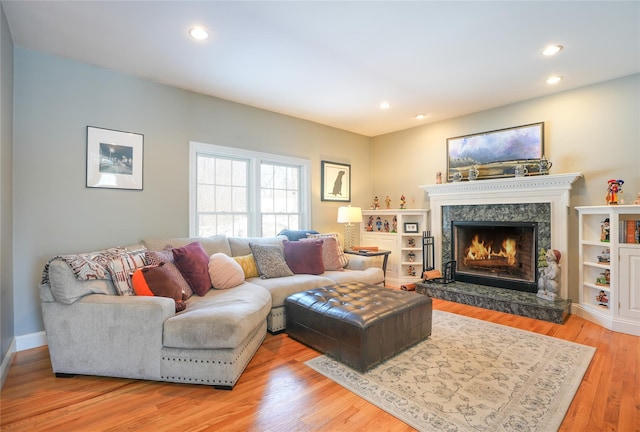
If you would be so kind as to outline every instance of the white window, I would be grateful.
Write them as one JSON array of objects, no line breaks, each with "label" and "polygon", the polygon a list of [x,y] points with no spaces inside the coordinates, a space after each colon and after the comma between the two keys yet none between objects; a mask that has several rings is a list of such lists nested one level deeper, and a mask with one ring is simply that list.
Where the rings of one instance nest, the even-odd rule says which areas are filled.
[{"label": "white window", "polygon": [[190,146],[190,236],[209,236],[219,234],[244,237],[253,236],[274,236],[283,229],[301,229],[308,228],[310,223],[309,174],[309,160],[193,142]]}]

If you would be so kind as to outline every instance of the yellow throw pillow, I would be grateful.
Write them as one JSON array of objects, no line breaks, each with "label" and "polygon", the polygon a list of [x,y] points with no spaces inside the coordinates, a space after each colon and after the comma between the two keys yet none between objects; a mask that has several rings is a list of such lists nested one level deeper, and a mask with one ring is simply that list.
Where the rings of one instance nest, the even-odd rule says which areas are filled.
[{"label": "yellow throw pillow", "polygon": [[248,254],[248,255],[232,257],[241,266],[244,273],[246,279],[254,277],[259,277],[259,273],[253,254]]}]

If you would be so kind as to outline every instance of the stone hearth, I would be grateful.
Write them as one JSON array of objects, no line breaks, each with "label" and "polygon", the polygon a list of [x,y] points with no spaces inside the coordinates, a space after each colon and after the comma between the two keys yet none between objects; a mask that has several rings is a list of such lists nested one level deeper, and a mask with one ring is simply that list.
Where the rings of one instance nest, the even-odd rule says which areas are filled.
[{"label": "stone hearth", "polygon": [[554,302],[538,298],[536,294],[463,282],[455,282],[447,284],[442,284],[430,282],[417,282],[415,292],[427,295],[431,297],[513,314],[561,324],[570,312],[571,300],[558,299]]}]

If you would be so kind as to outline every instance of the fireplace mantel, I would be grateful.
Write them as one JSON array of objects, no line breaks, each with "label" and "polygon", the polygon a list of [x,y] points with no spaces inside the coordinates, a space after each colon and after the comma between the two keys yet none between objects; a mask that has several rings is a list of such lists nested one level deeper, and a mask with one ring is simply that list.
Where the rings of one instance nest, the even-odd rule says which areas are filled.
[{"label": "fireplace mantel", "polygon": [[[514,177],[510,178],[470,181],[418,186],[428,194],[430,205],[430,229],[434,239],[436,247],[442,247],[442,206],[471,206],[495,204],[541,203],[549,203],[551,208],[551,242],[552,248],[559,250],[563,256],[568,258],[569,254],[568,241],[568,226],[569,194],[574,182],[583,176],[581,172],[540,176]],[[562,269],[561,298],[568,298],[568,260],[564,257]],[[435,268],[441,268],[442,262],[441,254],[435,253]]]}]

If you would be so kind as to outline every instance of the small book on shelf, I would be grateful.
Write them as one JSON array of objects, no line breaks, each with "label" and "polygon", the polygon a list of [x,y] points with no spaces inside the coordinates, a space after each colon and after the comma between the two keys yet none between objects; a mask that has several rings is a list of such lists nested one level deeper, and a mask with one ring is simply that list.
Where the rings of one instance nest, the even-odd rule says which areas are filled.
[{"label": "small book on shelf", "polygon": [[362,252],[376,252],[380,249],[376,246],[354,246],[351,248],[355,251]]}]

